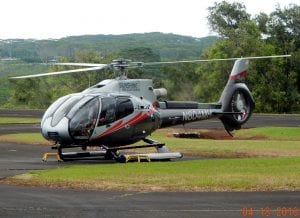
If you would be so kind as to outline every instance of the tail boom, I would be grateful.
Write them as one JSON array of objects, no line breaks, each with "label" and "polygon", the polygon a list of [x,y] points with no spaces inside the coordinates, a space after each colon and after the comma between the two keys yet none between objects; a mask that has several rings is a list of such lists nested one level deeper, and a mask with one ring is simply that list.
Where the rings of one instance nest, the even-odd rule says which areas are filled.
[{"label": "tail boom", "polygon": [[159,110],[161,123],[160,128],[168,127],[170,126],[188,123],[203,120],[209,119],[214,117],[218,117],[222,114],[221,105],[219,104],[203,104],[195,102],[175,102],[169,101],[171,102],[162,102],[161,101]]}]

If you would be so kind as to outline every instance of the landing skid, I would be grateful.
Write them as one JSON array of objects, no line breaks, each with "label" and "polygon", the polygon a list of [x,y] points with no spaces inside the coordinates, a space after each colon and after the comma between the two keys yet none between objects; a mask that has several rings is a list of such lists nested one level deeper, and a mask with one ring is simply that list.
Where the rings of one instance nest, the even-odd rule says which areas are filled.
[{"label": "landing skid", "polygon": [[[164,143],[160,143],[156,141],[149,139],[144,139],[142,140],[148,144],[144,145],[130,146],[125,146],[111,147],[101,146],[103,150],[98,151],[88,151],[86,150],[78,152],[63,152],[63,149],[78,147],[83,147],[81,146],[64,147],[60,145],[51,148],[57,149],[57,153],[61,160],[65,161],[78,160],[97,160],[101,159],[114,160],[125,163],[131,160],[135,160],[139,161],[142,159],[149,161],[159,161],[175,159],[184,157],[180,152],[169,152],[169,151]],[[158,153],[149,153],[127,154],[122,154],[118,151],[133,149],[146,148],[155,147]]]}]

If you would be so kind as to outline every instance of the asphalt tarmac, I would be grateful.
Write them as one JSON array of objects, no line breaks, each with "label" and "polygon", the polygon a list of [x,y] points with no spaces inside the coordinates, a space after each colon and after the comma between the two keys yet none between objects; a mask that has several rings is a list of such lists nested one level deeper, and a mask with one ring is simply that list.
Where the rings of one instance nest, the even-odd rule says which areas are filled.
[{"label": "asphalt tarmac", "polygon": [[[152,217],[213,217],[280,217],[300,217],[299,193],[293,192],[274,192],[268,193],[256,192],[218,193],[214,192],[210,193],[165,193],[151,192],[147,193],[143,192],[111,192],[87,191],[64,189],[54,189],[34,187],[26,187],[2,185],[0,187],[1,194],[0,211],[0,217]],[[289,207],[291,212],[286,212],[282,215]]]},{"label": "asphalt tarmac", "polygon": [[[169,193],[151,192],[133,192],[101,191],[61,189],[38,187],[15,186],[1,183],[4,178],[33,170],[60,167],[64,165],[73,164],[73,162],[60,163],[52,159],[45,163],[41,161],[41,157],[44,152],[49,152],[49,147],[37,145],[29,145],[10,143],[0,143],[0,217],[280,217],[300,217],[300,192],[195,192],[191,193],[173,192]],[[293,127],[299,125],[299,116],[288,117],[288,119],[297,120],[292,122]],[[256,122],[268,123],[269,121],[262,118],[258,117]],[[82,163],[100,164],[105,164],[100,161],[95,161],[91,162],[80,162]],[[25,131],[15,126],[11,130],[20,131]],[[279,118],[269,117],[270,122]],[[39,131],[38,124],[35,128],[31,131]],[[0,129],[0,133],[4,133],[6,128]],[[281,122],[281,126],[285,123],[281,120],[274,123]],[[283,120],[287,120],[284,116]]]}]

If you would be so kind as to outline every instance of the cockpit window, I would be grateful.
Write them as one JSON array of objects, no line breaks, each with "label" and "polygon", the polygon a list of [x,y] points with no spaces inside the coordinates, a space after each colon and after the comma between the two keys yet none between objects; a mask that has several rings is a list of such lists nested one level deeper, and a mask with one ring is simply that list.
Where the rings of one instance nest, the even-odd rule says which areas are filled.
[{"label": "cockpit window", "polygon": [[69,126],[70,135],[74,138],[77,139],[88,139],[92,133],[95,127],[96,122],[98,117],[99,109],[99,102],[98,98],[94,98],[78,109],[77,111],[70,121]]},{"label": "cockpit window", "polygon": [[116,118],[117,120],[127,116],[132,113],[133,113],[134,109],[133,104],[131,100],[127,98],[118,98],[117,101],[117,105]]},{"label": "cockpit window", "polygon": [[101,111],[99,119],[98,126],[99,126],[111,123],[115,121],[116,119],[116,99],[111,97],[112,98],[102,98],[101,101]]},{"label": "cockpit window", "polygon": [[52,126],[56,126],[60,121],[70,110],[82,97],[83,96],[72,96],[72,97],[63,102],[55,112],[53,116],[51,124]]},{"label": "cockpit window", "polygon": [[99,126],[111,123],[122,118],[127,116],[132,113],[133,113],[134,109],[132,101],[128,98],[117,98],[110,97],[112,98],[102,98],[101,100],[102,106],[99,120],[98,125]]}]

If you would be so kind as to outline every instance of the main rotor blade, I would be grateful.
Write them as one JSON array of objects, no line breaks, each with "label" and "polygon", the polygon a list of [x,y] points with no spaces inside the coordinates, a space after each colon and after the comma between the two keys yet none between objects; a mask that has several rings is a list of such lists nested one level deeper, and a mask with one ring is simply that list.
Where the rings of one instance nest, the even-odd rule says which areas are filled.
[{"label": "main rotor blade", "polygon": [[241,59],[259,59],[276,58],[289,57],[292,55],[273,55],[269,56],[265,56],[249,57],[231,58],[223,58],[217,59],[219,58],[213,59],[207,59],[193,60],[177,61],[159,62],[151,62],[145,63],[142,65],[146,66],[155,65],[168,64],[185,63],[191,63],[204,62],[221,61],[227,61]]},{"label": "main rotor blade", "polygon": [[[73,73],[100,70],[106,68],[112,67],[112,65],[110,64],[104,64],[84,63],[57,63],[54,65],[75,66],[79,66],[86,67],[88,68],[84,68],[69,70],[54,72],[38,74],[22,76],[11,77],[11,79],[15,79],[32,78],[39,77],[56,75]],[[278,58],[289,57],[292,55],[273,55],[269,56],[263,56],[251,57],[229,58],[222,58],[210,59],[190,60],[178,61],[156,62],[150,62],[146,63],[140,62],[132,62],[131,66],[127,64],[123,66],[126,67],[138,67],[156,65],[168,64],[185,63],[209,62],[216,61],[224,61],[242,59],[257,59]],[[119,65],[117,66],[121,66],[123,65]]]},{"label": "main rotor blade", "polygon": [[94,67],[103,66],[107,66],[107,64],[103,64],[87,63],[56,63],[53,65],[66,66],[75,66],[90,67]]},{"label": "main rotor blade", "polygon": [[30,75],[23,76],[11,77],[11,79],[18,79],[31,78],[47,76],[58,75],[62,74],[66,74],[80,72],[92,71],[99,70],[103,69],[109,66],[110,65],[105,65],[101,66],[87,68],[83,68],[79,69],[69,70],[54,72],[38,74]]}]

